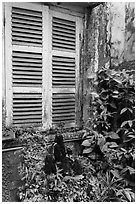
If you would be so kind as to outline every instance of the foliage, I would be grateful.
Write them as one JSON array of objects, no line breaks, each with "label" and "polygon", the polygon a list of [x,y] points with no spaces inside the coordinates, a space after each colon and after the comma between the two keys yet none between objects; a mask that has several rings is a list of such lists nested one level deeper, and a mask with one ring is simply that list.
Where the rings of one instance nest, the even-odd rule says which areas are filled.
[{"label": "foliage", "polygon": [[45,190],[46,183],[47,181],[44,172],[43,173],[42,168],[44,164],[44,158],[47,153],[47,142],[45,137],[37,130],[33,128],[28,128],[24,130],[20,129],[18,133],[20,136],[19,140],[21,141],[19,142],[24,144],[23,149],[21,156],[23,158],[23,162],[21,166],[19,166],[19,170],[21,177],[21,178],[24,183],[24,185],[19,188],[19,190],[18,197],[20,201],[40,201],[44,198],[40,192],[46,191]]},{"label": "foliage", "polygon": [[99,177],[101,187],[100,192],[103,201],[134,201],[135,179],[135,99],[134,80],[133,69],[131,72],[123,70],[119,71],[105,69],[101,69],[97,74],[97,76],[93,82],[96,86],[94,91],[91,91],[91,101],[92,105],[91,108],[92,118],[89,119],[87,125],[85,129],[84,137],[85,139],[82,144],[83,148],[83,154],[88,157],[95,168],[96,172],[99,172],[98,179]]}]

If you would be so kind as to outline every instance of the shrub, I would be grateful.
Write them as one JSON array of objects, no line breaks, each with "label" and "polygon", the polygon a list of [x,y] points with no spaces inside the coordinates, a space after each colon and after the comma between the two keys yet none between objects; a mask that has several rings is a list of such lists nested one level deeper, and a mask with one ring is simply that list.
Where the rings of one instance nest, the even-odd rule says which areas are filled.
[{"label": "shrub", "polygon": [[[83,154],[89,158],[92,164],[94,164],[95,170],[97,172],[99,172],[98,179],[100,176],[101,187],[102,191],[100,192],[103,196],[104,201],[134,201],[135,171],[135,98],[134,79],[133,70],[129,71],[124,70],[120,71],[116,71],[113,69],[110,70],[106,69],[102,69],[97,73],[97,77],[91,82],[96,85],[92,87],[96,88],[91,91],[91,107],[92,117],[88,121],[85,127],[85,135],[84,133],[85,140],[82,144],[83,148]],[[97,162],[100,160],[102,162]]]}]

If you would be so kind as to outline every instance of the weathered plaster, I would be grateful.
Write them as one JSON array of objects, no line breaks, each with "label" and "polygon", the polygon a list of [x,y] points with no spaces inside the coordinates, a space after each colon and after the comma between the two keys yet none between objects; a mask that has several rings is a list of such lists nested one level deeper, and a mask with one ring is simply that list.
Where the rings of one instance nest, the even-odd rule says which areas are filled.
[{"label": "weathered plaster", "polygon": [[134,68],[135,62],[135,10],[135,4],[130,2],[127,3],[123,2],[112,2],[106,3],[101,4],[93,9],[89,9],[87,15],[85,31],[86,35],[84,37],[86,36],[85,44],[83,50],[84,55],[82,57],[84,58],[85,62],[83,67],[84,71],[84,80],[83,97],[84,95],[83,104],[83,119],[85,123],[92,114],[90,104],[92,104],[90,93],[94,88],[93,80],[95,76],[96,71],[103,67],[111,68],[112,67],[116,67],[121,69],[125,68],[126,69]]},{"label": "weathered plaster", "polygon": [[124,60],[126,61],[130,61],[135,60],[135,3],[130,2],[129,4],[129,2],[125,4],[125,36],[124,53]]},{"label": "weathered plaster", "polygon": [[121,2],[116,2],[118,3],[110,3],[110,8],[109,15],[111,28],[110,33],[111,31],[111,64],[115,65],[116,66],[121,63],[123,62],[124,53],[124,49],[125,33],[125,3]]},{"label": "weathered plaster", "polygon": [[131,61],[135,60],[135,3],[129,2],[126,3],[122,2],[118,3],[114,2],[116,3],[110,3],[109,6],[109,19],[111,27],[110,30],[111,39],[110,40],[111,46],[111,50],[110,54],[111,58],[111,65],[114,66],[118,66],[125,61]]}]

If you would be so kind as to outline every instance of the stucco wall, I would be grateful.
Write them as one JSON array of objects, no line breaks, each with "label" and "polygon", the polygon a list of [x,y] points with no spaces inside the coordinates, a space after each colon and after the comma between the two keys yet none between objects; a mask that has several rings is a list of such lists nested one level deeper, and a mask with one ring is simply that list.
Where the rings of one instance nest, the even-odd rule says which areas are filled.
[{"label": "stucco wall", "polygon": [[83,63],[82,66],[84,79],[84,83],[83,96],[84,94],[83,103],[83,118],[84,124],[91,115],[90,100],[90,93],[91,89],[94,89],[92,82],[96,72],[99,69],[103,66],[110,68],[114,66],[121,69],[126,68],[130,69],[131,67],[134,68],[135,64],[135,4],[130,2],[113,2],[109,3],[103,3],[96,7],[92,9],[88,7],[88,11],[86,15],[86,21],[84,30],[82,52]]}]

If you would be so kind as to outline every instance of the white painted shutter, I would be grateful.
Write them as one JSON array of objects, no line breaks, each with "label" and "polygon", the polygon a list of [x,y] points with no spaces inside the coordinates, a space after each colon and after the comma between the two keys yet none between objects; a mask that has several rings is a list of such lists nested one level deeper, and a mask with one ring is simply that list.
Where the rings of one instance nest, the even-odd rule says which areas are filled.
[{"label": "white painted shutter", "polygon": [[71,127],[76,126],[76,97],[77,87],[78,71],[79,67],[78,62],[79,46],[78,41],[79,43],[78,25],[78,21],[76,17],[69,15],[53,12],[52,15],[52,124],[56,126],[57,125],[62,122],[64,123],[66,127]]},{"label": "white painted shutter", "polygon": [[[11,76],[11,83],[8,84],[9,90],[7,88],[7,95],[10,91],[12,100],[11,102],[9,98],[9,103],[11,103],[11,113],[8,108],[9,114],[7,118],[7,123],[10,124],[10,123],[17,126],[32,125],[42,125],[43,111],[43,101],[42,99],[43,91],[42,87],[43,83],[43,25],[43,6],[27,3],[7,3],[5,11],[6,11],[6,20],[5,31],[11,31],[8,33],[6,33],[6,38],[10,38],[6,46],[7,51],[6,54],[6,59],[9,57],[6,67],[9,65],[12,71],[11,70],[9,80]],[[6,70],[10,70],[8,67]],[[5,76],[7,77],[8,72]],[[9,46],[9,51],[7,50]]]}]

